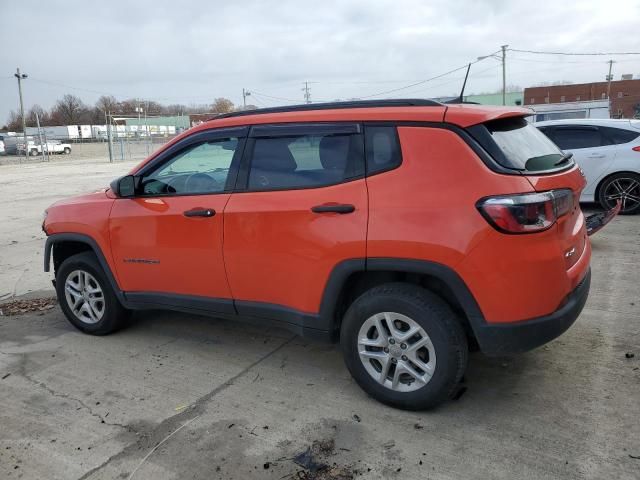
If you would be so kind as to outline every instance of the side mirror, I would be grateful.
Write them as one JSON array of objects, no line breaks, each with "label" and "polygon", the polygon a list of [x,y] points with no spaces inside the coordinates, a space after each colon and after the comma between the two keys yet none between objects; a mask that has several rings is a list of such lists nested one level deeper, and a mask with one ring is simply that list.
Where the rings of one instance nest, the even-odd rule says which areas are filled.
[{"label": "side mirror", "polygon": [[115,179],[110,185],[111,189],[117,197],[124,198],[131,197],[135,195],[135,177],[132,175],[128,175]]}]

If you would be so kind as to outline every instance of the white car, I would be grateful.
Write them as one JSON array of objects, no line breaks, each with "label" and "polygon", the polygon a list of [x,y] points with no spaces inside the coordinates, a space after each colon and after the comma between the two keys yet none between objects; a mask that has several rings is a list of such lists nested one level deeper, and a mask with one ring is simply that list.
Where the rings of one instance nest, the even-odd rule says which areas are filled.
[{"label": "white car", "polygon": [[[71,147],[69,144],[65,143],[55,140],[50,140],[46,142],[46,152],[50,154],[71,154]],[[28,150],[30,156],[34,156],[38,155],[42,153],[42,146],[38,143],[34,141],[28,140]],[[17,154],[24,154],[24,141],[17,144]]]},{"label": "white car", "polygon": [[606,211],[615,208],[617,201],[621,202],[621,213],[629,214],[640,213],[640,120],[612,119],[569,119],[544,121],[534,124],[564,151],[573,153],[573,158],[582,169],[587,179],[587,185],[581,196],[581,202],[598,202]]}]

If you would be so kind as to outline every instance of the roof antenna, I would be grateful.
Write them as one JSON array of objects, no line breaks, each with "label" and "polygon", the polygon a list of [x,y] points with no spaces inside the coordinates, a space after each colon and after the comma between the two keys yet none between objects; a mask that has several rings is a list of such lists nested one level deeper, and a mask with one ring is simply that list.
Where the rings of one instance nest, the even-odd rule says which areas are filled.
[{"label": "roof antenna", "polygon": [[464,103],[464,89],[467,85],[467,78],[469,78],[469,70],[471,70],[471,64],[470,64],[468,65],[467,66],[467,72],[464,76],[464,81],[462,84],[462,90],[460,90],[460,95],[459,97],[444,103]]}]

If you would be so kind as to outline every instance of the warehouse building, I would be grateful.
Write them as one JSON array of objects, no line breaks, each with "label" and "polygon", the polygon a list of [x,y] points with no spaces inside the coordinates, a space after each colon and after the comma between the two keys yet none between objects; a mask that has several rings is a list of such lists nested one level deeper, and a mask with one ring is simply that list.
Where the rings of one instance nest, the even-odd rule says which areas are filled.
[{"label": "warehouse building", "polygon": [[[524,89],[524,105],[559,104],[570,102],[589,102],[607,100],[609,86],[607,81],[588,83],[532,87]],[[611,82],[609,100],[609,112],[611,118],[640,118],[640,79],[633,79],[633,75],[623,75],[621,80]]]}]

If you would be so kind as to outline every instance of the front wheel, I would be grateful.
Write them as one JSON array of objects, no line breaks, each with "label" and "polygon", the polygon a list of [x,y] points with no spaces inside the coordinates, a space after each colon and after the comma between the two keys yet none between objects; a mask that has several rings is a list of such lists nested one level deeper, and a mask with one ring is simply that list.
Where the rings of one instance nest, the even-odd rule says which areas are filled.
[{"label": "front wheel", "polygon": [[415,285],[399,283],[389,283],[369,290],[354,301],[346,313],[341,328],[341,347],[347,367],[358,384],[375,399],[395,407],[410,410],[419,410],[435,407],[456,393],[467,364],[468,348],[465,332],[452,310],[442,299],[433,293]]},{"label": "front wheel", "polygon": [[598,198],[600,205],[606,210],[610,210],[615,207],[617,202],[621,202],[620,214],[631,214],[640,213],[640,175],[633,173],[618,173],[607,178],[602,184],[599,189]]},{"label": "front wheel", "polygon": [[34,156],[38,155],[38,151],[35,149],[31,149],[30,152],[30,156]]},{"label": "front wheel", "polygon": [[67,147],[64,148],[64,153],[65,155],[69,155],[71,153],[71,149]]},{"label": "front wheel", "polygon": [[58,301],[67,319],[77,328],[85,333],[96,335],[105,335],[113,332],[121,328],[129,315],[129,311],[123,308],[116,296],[104,272],[93,253],[85,252],[68,257],[58,269],[56,277],[56,288]]}]

